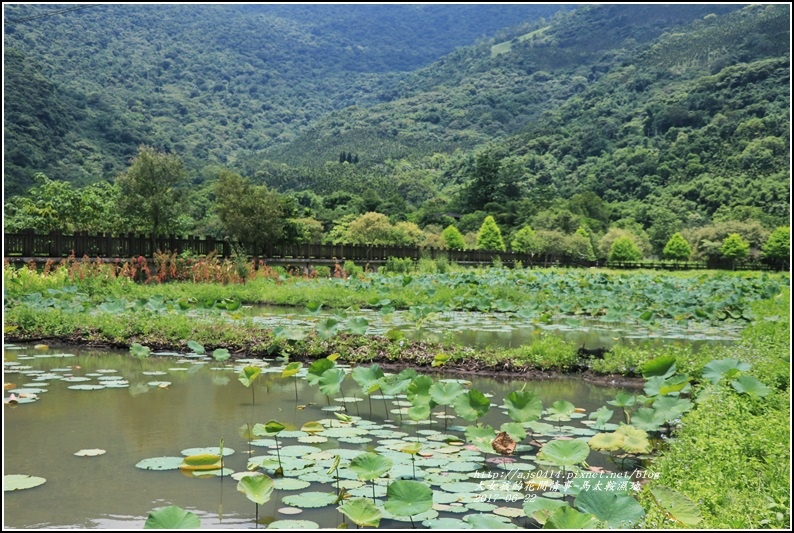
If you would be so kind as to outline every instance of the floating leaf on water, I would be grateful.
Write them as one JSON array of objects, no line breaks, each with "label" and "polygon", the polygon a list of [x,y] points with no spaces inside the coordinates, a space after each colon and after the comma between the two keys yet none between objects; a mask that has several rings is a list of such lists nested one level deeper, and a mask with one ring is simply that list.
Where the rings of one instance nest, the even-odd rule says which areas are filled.
[{"label": "floating leaf on water", "polygon": [[464,520],[475,529],[518,529],[519,527],[503,517],[491,514],[472,514],[464,517]]},{"label": "floating leaf on water", "polygon": [[322,451],[322,449],[314,446],[300,445],[293,445],[291,446],[287,446],[280,449],[281,456],[286,457],[294,457],[299,458],[308,454],[317,452]]},{"label": "floating leaf on water", "polygon": [[324,507],[332,504],[336,501],[337,497],[336,493],[331,493],[315,491],[310,491],[287,496],[282,498],[282,502],[286,505],[302,508],[315,508]]},{"label": "floating leaf on water", "polygon": [[178,470],[183,461],[184,457],[175,457],[166,456],[162,457],[147,458],[139,462],[135,465],[139,469],[160,471],[169,470]]},{"label": "floating leaf on water", "polygon": [[220,447],[203,447],[186,449],[179,452],[185,456],[192,456],[208,454],[215,455],[221,455],[221,454],[225,457],[233,454],[235,451],[231,448],[224,446],[222,451]]},{"label": "floating leaf on water", "polygon": [[106,453],[106,450],[100,449],[83,449],[73,454],[79,456],[83,456],[90,457],[102,455]]},{"label": "floating leaf on water", "polygon": [[300,530],[304,529],[311,530],[319,529],[319,524],[309,520],[277,520],[268,524],[268,529],[279,529]]},{"label": "floating leaf on water", "polygon": [[279,478],[274,480],[274,485],[276,490],[302,490],[309,487],[311,485],[309,482],[298,479],[292,478]]},{"label": "floating leaf on water", "polygon": [[365,480],[372,480],[381,476],[390,470],[393,465],[393,460],[376,453],[367,452],[355,456],[351,461],[349,468],[358,475],[359,479]]},{"label": "floating leaf on water", "polygon": [[33,488],[46,482],[45,478],[35,476],[15,474],[4,475],[4,492]]},{"label": "floating leaf on water", "polygon": [[69,389],[76,390],[98,390],[103,389],[107,386],[105,385],[98,385],[85,384],[81,385],[74,385],[66,387]]}]

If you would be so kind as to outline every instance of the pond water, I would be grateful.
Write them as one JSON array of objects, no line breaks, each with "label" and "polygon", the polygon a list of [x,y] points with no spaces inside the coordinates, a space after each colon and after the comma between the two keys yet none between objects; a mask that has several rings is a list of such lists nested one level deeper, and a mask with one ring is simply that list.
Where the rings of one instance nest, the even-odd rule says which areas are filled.
[{"label": "pond water", "polygon": [[509,348],[528,344],[541,333],[550,333],[589,349],[604,348],[608,349],[618,343],[636,346],[654,346],[672,342],[685,343],[696,349],[705,344],[733,342],[739,338],[744,322],[725,321],[716,325],[703,321],[679,321],[659,319],[649,322],[628,322],[610,321],[588,316],[523,317],[516,313],[465,311],[451,311],[433,312],[426,308],[413,311],[395,311],[387,314],[371,309],[344,310],[310,312],[304,308],[276,306],[256,306],[242,309],[241,313],[252,318],[256,322],[270,329],[281,328],[294,334],[304,334],[315,329],[319,323],[329,319],[338,322],[337,328],[344,329],[351,320],[363,318],[366,322],[366,335],[383,335],[391,329],[400,329],[409,341],[446,342],[478,347],[494,346]]},{"label": "pond water", "polygon": [[[334,455],[340,454],[343,466],[358,453],[374,450],[394,458],[392,477],[412,477],[410,455],[399,452],[400,443],[420,439],[425,453],[415,464],[420,477],[431,483],[438,505],[437,518],[459,519],[468,514],[483,513],[524,527],[528,519],[497,516],[489,511],[507,506],[521,510],[522,500],[483,502],[478,494],[481,478],[508,471],[502,460],[447,440],[464,439],[462,428],[472,424],[458,417],[444,419],[441,405],[433,409],[432,423],[415,423],[397,411],[403,398],[376,397],[369,403],[349,374],[343,383],[343,394],[358,401],[327,398],[301,377],[280,377],[283,364],[272,360],[249,389],[237,379],[244,362],[222,364],[205,357],[174,354],[135,359],[128,353],[55,346],[44,349],[22,344],[4,347],[5,398],[13,393],[33,402],[4,406],[4,473],[43,477],[47,482],[34,488],[4,493],[3,528],[141,528],[151,510],[174,504],[200,515],[202,528],[262,528],[273,520],[286,527],[299,527],[283,520],[308,520],[324,528],[336,528],[344,519],[333,504],[289,515],[313,498],[305,492],[336,493],[326,473]],[[241,434],[241,428],[275,419],[288,426],[279,439],[288,481],[274,491],[269,502],[257,507],[236,489],[237,481],[227,476],[199,478],[176,469],[160,471],[146,470],[135,466],[149,458],[182,456],[182,450],[218,446],[222,437],[226,451],[225,466],[240,473],[252,457],[277,456],[269,438],[257,437],[252,446]],[[518,375],[512,383],[478,376],[470,384],[490,397],[491,410],[479,421],[497,428],[509,420],[501,406],[506,395],[525,386],[541,397],[544,408],[561,399],[572,403],[584,413],[573,413],[570,421],[541,420],[533,436],[540,442],[564,434],[577,439],[596,434],[586,416],[614,398],[619,388],[590,385],[574,378],[524,382]],[[533,458],[538,448],[528,447],[529,436],[516,453],[516,463],[538,471],[549,467]],[[352,493],[371,495],[370,485],[361,486],[349,469],[340,466],[340,474]],[[324,442],[298,431],[308,421],[320,421],[326,426]],[[617,467],[599,452],[591,451],[587,463],[614,471]],[[352,425],[339,422],[329,405],[357,419]],[[409,522],[384,519],[380,528],[408,528]],[[101,456],[75,456],[76,451],[103,449]],[[609,422],[619,422],[619,409]],[[378,494],[387,486],[379,481]]]}]

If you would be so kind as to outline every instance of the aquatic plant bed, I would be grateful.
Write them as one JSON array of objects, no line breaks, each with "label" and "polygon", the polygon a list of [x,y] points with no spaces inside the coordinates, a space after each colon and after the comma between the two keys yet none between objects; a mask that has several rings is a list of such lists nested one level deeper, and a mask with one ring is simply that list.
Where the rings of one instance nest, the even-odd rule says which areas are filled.
[{"label": "aquatic plant bed", "polygon": [[[645,469],[659,433],[691,405],[687,400],[665,399],[651,419],[639,414],[632,426],[625,423],[626,404],[635,394],[615,388],[594,388],[573,380],[514,383],[425,375],[409,370],[387,375],[376,365],[349,367],[326,357],[308,365],[272,360],[227,360],[228,353],[203,354],[203,347],[193,341],[194,353],[149,353],[137,359],[122,353],[92,353],[39,346],[4,346],[6,383],[6,418],[6,524],[12,527],[139,527],[147,519],[146,513],[176,506],[197,516],[202,527],[253,527],[256,521],[275,527],[336,527],[343,522],[394,527],[535,527],[548,521],[585,520],[590,524],[637,525],[645,514],[635,495],[653,472]],[[66,488],[77,478],[86,486],[73,495]],[[102,474],[112,467],[112,480]]]}]

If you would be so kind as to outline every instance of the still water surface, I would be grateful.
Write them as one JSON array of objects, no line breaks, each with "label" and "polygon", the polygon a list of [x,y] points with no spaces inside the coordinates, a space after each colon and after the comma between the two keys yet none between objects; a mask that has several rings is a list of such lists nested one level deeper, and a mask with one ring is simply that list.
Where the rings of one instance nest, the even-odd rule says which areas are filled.
[{"label": "still water surface", "polygon": [[[281,378],[280,370],[262,374],[253,386],[255,396],[236,379],[241,366],[174,355],[135,360],[126,353],[57,346],[44,350],[21,344],[4,348],[4,381],[20,388],[41,388],[36,402],[3,407],[4,474],[23,474],[47,478],[46,483],[35,488],[4,493],[4,528],[141,528],[151,510],[174,504],[200,515],[203,528],[264,528],[255,522],[256,506],[236,490],[237,482],[229,478],[193,478],[176,471],[145,471],[134,466],[145,458],[179,455],[186,448],[218,446],[220,439],[235,452],[224,463],[237,472],[246,470],[248,443],[240,434],[240,426],[277,420],[297,430],[306,422],[332,418],[326,397],[303,379],[297,380],[297,403],[294,378]],[[618,388],[596,386],[574,379],[552,379],[527,383],[518,376],[511,382],[468,376],[474,387],[491,396],[492,410],[480,421],[497,427],[508,419],[498,407],[506,395],[525,386],[542,397],[544,408],[557,400],[566,400],[590,413],[614,398]],[[334,505],[289,516],[281,514],[282,498],[302,491],[275,490],[269,503],[259,506],[258,516],[266,521],[288,519],[312,520],[324,528],[334,528],[343,520]],[[387,418],[400,426],[399,416],[387,412],[382,400],[373,400],[371,406],[366,400],[347,404],[348,414],[383,423]],[[68,386],[100,383],[118,375],[129,383],[128,387],[76,391]],[[327,442],[313,445],[323,449],[346,448],[370,452],[378,443],[346,444],[331,438]],[[420,429],[444,430],[443,420],[435,419],[431,425],[402,425],[398,429],[412,437]],[[363,397],[357,384],[348,376],[343,385],[344,395]],[[104,449],[107,453],[94,457],[74,456],[79,449]],[[383,520],[380,527],[409,528],[408,523]],[[592,465],[606,464],[601,455],[593,451],[587,461]],[[308,490],[334,491],[330,485],[314,483]],[[253,450],[253,455],[263,455],[273,450],[261,447]],[[84,381],[63,381],[68,376],[90,378]],[[295,439],[284,438],[283,445],[298,444]],[[448,424],[469,424],[458,417]],[[564,423],[584,428],[577,420]],[[513,522],[523,526],[526,519],[518,518]],[[340,407],[343,403],[331,399],[330,403]],[[142,372],[164,372],[156,376]]]}]

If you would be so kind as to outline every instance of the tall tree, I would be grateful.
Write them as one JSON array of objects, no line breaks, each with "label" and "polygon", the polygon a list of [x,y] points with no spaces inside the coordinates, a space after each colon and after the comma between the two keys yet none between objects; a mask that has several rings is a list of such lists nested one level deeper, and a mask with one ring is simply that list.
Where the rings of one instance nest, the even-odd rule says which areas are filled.
[{"label": "tall tree", "polygon": [[267,244],[277,244],[286,237],[287,219],[295,212],[294,200],[280,195],[263,185],[259,186],[253,185],[248,179],[229,171],[222,171],[215,185],[216,201],[215,209],[229,237],[233,238],[251,254],[258,255]]},{"label": "tall tree", "polygon": [[465,243],[464,238],[460,231],[454,225],[450,225],[442,231],[442,237],[445,244],[446,248],[454,250],[461,250],[465,249]]},{"label": "tall tree", "polygon": [[129,169],[117,177],[116,182],[120,189],[119,209],[121,213],[127,216],[141,229],[151,233],[153,237],[177,230],[179,216],[184,208],[183,201],[186,191],[187,173],[179,156],[162,152],[152,147],[141,146]]},{"label": "tall tree", "polygon": [[641,252],[632,238],[628,236],[621,236],[614,241],[611,247],[608,258],[612,262],[638,261],[643,258]]},{"label": "tall tree", "polygon": [[784,227],[782,226],[775,229],[764,244],[762,250],[762,254],[765,260],[777,265],[782,269],[790,259],[790,227]]},{"label": "tall tree", "polygon": [[735,267],[737,261],[747,258],[749,254],[750,244],[742,236],[737,233],[733,233],[726,237],[720,249],[722,256],[732,261],[733,266]]},{"label": "tall tree", "polygon": [[675,233],[669,240],[665,246],[663,252],[663,257],[666,259],[671,259],[677,261],[687,260],[691,255],[692,251],[691,247],[684,237],[679,233]]},{"label": "tall tree", "polygon": [[506,249],[500,230],[493,217],[488,215],[483,222],[477,237],[477,249],[482,250],[488,250],[505,251]]}]

